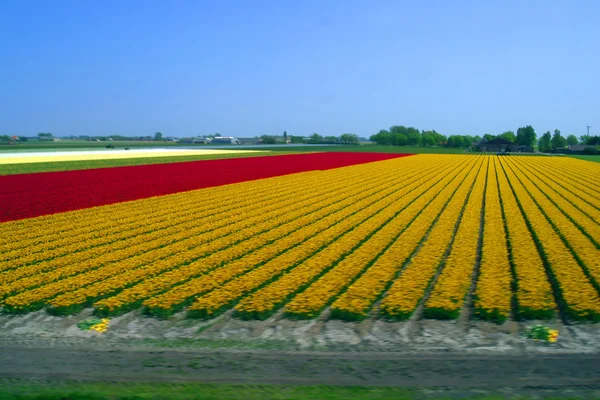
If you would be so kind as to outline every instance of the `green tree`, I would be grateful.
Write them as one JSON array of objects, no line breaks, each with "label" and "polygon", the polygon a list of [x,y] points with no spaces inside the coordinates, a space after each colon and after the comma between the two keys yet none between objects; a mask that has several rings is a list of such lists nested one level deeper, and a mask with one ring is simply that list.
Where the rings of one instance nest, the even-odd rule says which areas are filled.
[{"label": "green tree", "polygon": [[551,150],[552,143],[551,142],[552,136],[550,131],[547,131],[547,132],[543,134],[538,143],[539,149],[542,152],[547,152]]},{"label": "green tree", "polygon": [[391,144],[395,146],[406,146],[408,141],[408,138],[406,134],[399,133],[393,134],[390,133],[391,140]]},{"label": "green tree", "polygon": [[324,138],[324,142],[328,144],[338,144],[339,142],[339,138],[335,136],[325,136]]},{"label": "green tree", "polygon": [[410,128],[407,128],[407,135],[406,133],[407,139],[407,144],[411,146],[416,146],[421,145],[421,136],[420,131],[412,127],[408,127]]},{"label": "green tree", "polygon": [[492,140],[495,138],[493,135],[489,134],[484,134],[483,139],[487,141],[491,141]]},{"label": "green tree", "polygon": [[577,145],[579,142],[576,136],[572,134],[567,137],[567,141],[568,145]]},{"label": "green tree", "polygon": [[498,137],[511,142],[514,143],[516,142],[516,136],[514,132],[512,131],[507,131],[498,136]]},{"label": "green tree", "polygon": [[223,136],[219,133],[215,133],[214,137],[220,137]]},{"label": "green tree", "polygon": [[296,136],[292,135],[290,140],[292,144],[300,144],[304,142],[303,137],[301,136]]},{"label": "green tree", "polygon": [[7,135],[0,135],[0,143],[7,143],[11,140],[9,136]]},{"label": "green tree", "polygon": [[518,145],[522,145],[529,146],[533,147],[535,145],[537,136],[534,129],[531,125],[527,125],[526,127],[522,127],[518,128],[516,137],[516,141]]},{"label": "green tree", "polygon": [[567,141],[561,134],[560,130],[556,129],[555,128],[551,141],[552,148],[556,149],[557,148],[561,148],[566,147],[567,143]]},{"label": "green tree", "polygon": [[261,139],[263,144],[276,144],[277,142],[276,137],[271,135],[264,135],[259,138]]},{"label": "green tree", "polygon": [[392,143],[392,137],[391,133],[387,130],[380,130],[377,134],[373,135],[369,138],[369,140],[376,143],[376,144],[383,145],[391,145]]},{"label": "green tree", "polygon": [[434,130],[432,131],[422,131],[421,134],[421,141],[423,146],[437,146],[441,144],[441,138],[439,134]]},{"label": "green tree", "polygon": [[157,141],[162,141],[163,139],[163,134],[160,132],[156,132],[154,136],[154,140]]},{"label": "green tree", "polygon": [[323,136],[316,133],[314,133],[314,134],[310,136],[310,138],[309,142],[312,144],[318,144],[323,143],[324,139]]},{"label": "green tree", "polygon": [[344,133],[346,134],[342,134],[340,138],[341,140],[344,144],[359,144],[359,140],[358,135],[350,133]]},{"label": "green tree", "polygon": [[283,134],[284,143],[287,143],[288,137],[287,131],[284,131]]}]

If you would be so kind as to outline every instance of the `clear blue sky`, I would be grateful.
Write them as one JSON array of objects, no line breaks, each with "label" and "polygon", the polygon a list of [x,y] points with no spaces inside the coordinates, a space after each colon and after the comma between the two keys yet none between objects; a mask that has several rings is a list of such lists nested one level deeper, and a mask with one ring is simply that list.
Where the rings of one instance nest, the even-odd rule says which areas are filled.
[{"label": "clear blue sky", "polygon": [[276,133],[337,135],[349,131],[365,137],[397,123],[447,134],[496,134],[531,123],[539,136],[546,130],[560,128],[563,134],[584,134],[586,124],[592,125],[592,132],[600,132],[600,0],[531,1],[377,1],[325,0],[309,1],[93,0],[1,0],[0,5],[0,134],[34,135],[39,132],[51,132],[57,135],[148,135],[161,130],[165,135],[184,136],[215,133],[245,137]]}]

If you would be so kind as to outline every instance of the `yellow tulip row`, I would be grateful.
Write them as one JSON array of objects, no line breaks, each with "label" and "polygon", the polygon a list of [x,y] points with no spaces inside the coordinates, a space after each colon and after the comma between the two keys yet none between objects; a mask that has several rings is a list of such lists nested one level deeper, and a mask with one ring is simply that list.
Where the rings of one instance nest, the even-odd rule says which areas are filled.
[{"label": "yellow tulip row", "polygon": [[[548,179],[543,180],[539,178],[527,168],[527,164],[521,161],[510,163],[513,167],[518,169],[528,176],[530,181],[551,200],[554,204],[560,208],[563,213],[572,220],[592,238],[596,238],[596,246],[600,240],[600,211],[584,202],[579,198]],[[586,210],[585,214],[582,210]]]},{"label": "yellow tulip row", "polygon": [[[236,258],[265,245],[282,236],[290,233],[323,217],[329,213],[336,212],[366,196],[369,190],[377,192],[385,189],[394,180],[400,181],[400,177],[389,178],[385,173],[367,184],[360,186],[353,185],[349,186],[341,182],[329,187],[330,196],[320,203],[321,209],[317,209],[312,205],[296,204],[293,210],[281,210],[282,215],[252,227],[200,246],[190,246],[176,255],[153,262],[154,256],[146,263],[139,263],[124,270],[118,265],[99,269],[86,276],[76,276],[72,278],[79,283],[77,290],[58,297],[49,303],[56,312],[67,312],[71,309],[75,310],[91,301],[108,296],[122,289],[141,281],[144,281],[127,292],[131,294],[144,295],[151,289],[158,290],[164,290],[175,284],[179,284],[192,277],[209,269]],[[268,226],[273,229],[264,229]]]},{"label": "yellow tulip row", "polygon": [[531,163],[546,171],[553,172],[550,176],[554,179],[559,179],[563,176],[567,179],[566,183],[567,187],[572,187],[578,189],[586,194],[586,200],[589,200],[596,208],[600,207],[600,194],[597,189],[600,182],[594,181],[595,176],[597,175],[600,168],[596,163],[587,163],[571,159],[553,159],[551,160],[535,160]]},{"label": "yellow tulip row", "polygon": [[[276,205],[267,205],[274,208],[271,211],[245,220],[243,218],[244,212],[251,212],[253,208],[262,204],[249,205],[245,207],[223,215],[221,219],[207,219],[202,225],[198,226],[196,216],[191,216],[189,220],[173,228],[133,238],[129,241],[123,241],[114,246],[108,246],[90,249],[85,252],[80,252],[64,257],[0,273],[0,297],[15,292],[88,270],[112,263],[121,262],[135,263],[134,256],[145,263],[157,258],[162,254],[168,255],[172,245],[185,246],[189,241],[191,246],[218,239],[233,233],[237,233],[245,228],[254,229],[253,233],[260,232],[261,228],[270,229],[272,221],[264,221],[265,217],[277,216],[287,208],[297,212],[297,208],[309,207],[319,202],[323,193],[328,190],[319,186],[311,190],[306,190],[300,195],[294,191],[295,198],[280,206],[286,206],[281,208]],[[340,186],[340,190],[348,192],[348,188]],[[287,218],[294,218],[291,213]],[[29,280],[23,279],[29,276]]]},{"label": "yellow tulip row", "polygon": [[[510,163],[510,165],[515,175],[525,186],[529,194],[556,228],[561,236],[567,241],[568,245],[574,252],[576,256],[585,266],[591,276],[592,280],[597,286],[600,281],[600,251],[588,236],[584,235],[560,210],[557,206],[553,203],[533,184],[531,179],[521,172],[518,168],[514,168],[514,164]],[[561,206],[568,207],[561,202]]]},{"label": "yellow tulip row", "polygon": [[[148,205],[146,200],[142,200],[133,207],[125,209],[121,208],[124,212],[120,214],[117,209],[112,215],[109,223],[104,223],[104,218],[100,215],[89,218],[85,224],[78,224],[76,229],[69,229],[68,234],[55,240],[54,235],[46,235],[47,240],[37,244],[24,244],[24,247],[4,252],[0,255],[0,271],[49,259],[103,245],[110,244],[113,252],[115,243],[136,236],[166,228],[176,229],[179,223],[197,219],[197,215],[202,215],[208,220],[215,218],[221,219],[235,212],[231,211],[233,204],[237,208],[257,206],[262,201],[266,201],[274,207],[274,203],[294,198],[294,193],[284,189],[283,182],[278,182],[267,185],[259,185],[242,199],[230,198],[231,193],[222,193],[218,196],[208,196],[199,202],[198,196],[194,196],[190,193],[179,201],[175,200],[163,209],[154,210]],[[296,182],[294,186],[287,184],[290,189],[295,188],[299,193],[311,187],[306,184]],[[219,204],[219,208],[215,208],[214,204]],[[15,245],[24,241],[15,241]]]},{"label": "yellow tulip row", "polygon": [[514,269],[517,288],[517,311],[522,319],[548,319],[554,315],[556,306],[552,293],[552,289],[545,270],[543,261],[539,253],[533,238],[527,226],[505,174],[501,164],[497,169],[497,174],[500,194],[510,247],[510,251]]},{"label": "yellow tulip row", "polygon": [[433,214],[437,214],[459,185],[466,174],[475,164],[477,158],[470,158],[468,166],[452,170],[429,190],[420,197],[414,200],[400,215],[374,234],[358,248],[321,277],[304,291],[295,297],[285,308],[286,315],[303,318],[311,318],[315,316],[360,275],[385,249],[389,247],[404,230],[416,219],[416,226],[424,225],[426,220]]},{"label": "yellow tulip row", "polygon": [[490,160],[486,185],[484,217],[482,251],[479,273],[474,294],[474,312],[479,318],[501,322],[510,317],[511,309],[511,283],[512,277],[505,231],[499,194],[496,168],[497,156]]},{"label": "yellow tulip row", "polygon": [[[156,293],[157,285],[163,290],[186,281],[198,274],[205,273],[240,255],[240,250],[251,253],[239,259],[238,263],[253,265],[271,257],[297,241],[314,234],[312,227],[328,223],[334,220],[341,220],[370,202],[373,198],[369,198],[359,201],[354,197],[342,200],[342,197],[332,197],[335,202],[332,206],[321,208],[319,212],[301,218],[261,235],[257,235],[244,245],[237,244],[234,249],[226,249],[219,253],[214,253],[209,256],[187,266],[176,269],[171,272],[140,283],[139,291],[145,293],[145,297]],[[134,272],[130,270],[126,273],[127,277],[122,274],[108,280],[59,297],[49,303],[53,308],[72,306],[82,299],[97,298],[129,284],[139,281],[147,276],[144,272],[138,271]],[[150,298],[152,304],[163,304],[174,299],[167,294]],[[181,289],[189,289],[189,283],[175,287],[175,292],[181,292]],[[379,195],[382,191],[377,187],[372,193]],[[164,308],[168,311],[172,308],[168,306]],[[196,290],[192,284],[191,291]]]},{"label": "yellow tulip row", "polygon": [[463,307],[464,300],[471,286],[473,272],[477,260],[480,235],[480,230],[484,195],[488,170],[489,157],[486,158],[484,169],[475,182],[464,210],[449,253],[444,263],[444,268],[438,277],[430,295],[425,304],[424,311],[424,316],[428,318],[443,319],[449,319],[458,318]]},{"label": "yellow tulip row", "polygon": [[555,290],[559,291],[558,295],[562,300],[566,312],[571,318],[600,320],[600,298],[598,293],[582,270],[578,263],[553,227],[540,210],[522,183],[515,175],[514,171],[510,168],[505,168],[506,173],[527,220],[532,228],[536,238],[540,243],[545,257],[550,266],[551,278],[555,283]]},{"label": "yellow tulip row", "polygon": [[[436,221],[437,213],[428,209],[441,206],[444,199],[436,199],[440,204],[436,205],[432,202],[428,208],[424,210],[424,216],[420,217],[417,224],[412,224],[360,279],[355,282],[332,306],[332,314],[353,315],[359,318],[363,318],[376,300],[399,271],[400,275],[393,283],[381,303],[380,311],[385,316],[392,319],[406,319],[410,317],[424,296],[442,261],[454,235],[457,224],[478,174],[485,176],[484,157],[481,157],[476,166],[470,171],[454,195],[448,202]],[[411,253],[417,248],[421,239],[426,236],[426,240],[415,255],[411,257]],[[410,260],[409,264],[401,270],[402,265]],[[429,233],[427,231],[432,223],[434,224]]]},{"label": "yellow tulip row", "polygon": [[600,199],[590,195],[588,190],[584,190],[570,179],[566,178],[563,174],[563,171],[550,170],[549,168],[543,169],[534,163],[529,162],[525,163],[519,163],[519,168],[527,168],[528,173],[538,175],[544,179],[542,180],[562,196],[583,212],[593,220],[600,224]]},{"label": "yellow tulip row", "polygon": [[[299,246],[244,275],[240,276],[197,300],[190,308],[189,315],[197,317],[213,316],[243,296],[271,283],[235,307],[239,316],[264,319],[272,314],[279,304],[317,275],[357,246],[374,232],[384,226],[402,210],[410,204],[411,200],[421,195],[440,179],[442,174],[434,171],[395,193],[391,198],[372,204],[357,214],[331,227]],[[229,267],[225,270],[216,270],[229,278],[230,274]],[[210,285],[214,277],[207,276],[203,283]]]},{"label": "yellow tulip row", "polygon": [[[389,181],[385,188],[372,188],[370,192],[365,187],[360,196],[352,196],[348,199],[340,200],[339,205],[347,207],[335,213],[323,218],[288,235],[215,270],[221,263],[200,260],[197,266],[188,266],[175,270],[171,273],[160,275],[124,291],[116,296],[99,302],[94,305],[99,312],[112,313],[116,310],[128,309],[142,300],[148,299],[144,304],[154,314],[165,316],[182,306],[190,297],[214,287],[217,280],[224,282],[243,272],[269,260],[283,252],[279,258],[289,259],[289,251],[295,251],[304,244],[286,252],[286,250],[317,234],[322,230],[345,219],[355,218],[353,215],[374,202],[389,202],[398,197],[395,193],[410,182],[403,179],[402,181]],[[183,282],[187,282],[161,295],[151,297]],[[282,229],[282,234],[276,233],[277,237],[285,235]],[[422,171],[415,175],[423,175]],[[315,239],[309,239],[312,243]],[[429,171],[428,167],[423,170]]]},{"label": "yellow tulip row", "polygon": [[[285,222],[297,223],[309,217],[313,214],[306,215],[305,207],[311,212],[314,208],[312,199],[309,204],[296,203],[291,205],[289,210],[280,210],[281,215],[243,230],[238,231],[216,240],[215,230],[203,235],[192,236],[187,239],[176,242],[171,246],[159,248],[153,251],[141,252],[141,255],[118,262],[81,274],[82,263],[77,264],[44,274],[37,275],[14,282],[14,286],[18,287],[19,283],[25,281],[29,287],[46,284],[40,287],[9,298],[5,300],[5,305],[12,309],[24,308],[29,304],[38,304],[48,298],[64,292],[108,278],[122,271],[149,264],[156,260],[160,260],[169,257],[168,263],[176,263],[173,267],[184,262],[190,262],[203,255],[211,254],[220,249],[225,249],[239,241],[245,239],[258,240],[260,231],[266,231]],[[338,181],[337,187],[329,187],[334,193],[338,190],[345,194],[357,190]],[[70,277],[53,283],[46,283],[57,278],[62,277]],[[85,264],[86,270],[94,266],[94,261]],[[236,245],[235,249],[240,249],[244,247]],[[328,199],[331,203],[335,204],[335,200]],[[139,244],[138,249],[145,245]],[[329,190],[323,189],[323,194]],[[6,290],[6,286],[0,288]]]}]

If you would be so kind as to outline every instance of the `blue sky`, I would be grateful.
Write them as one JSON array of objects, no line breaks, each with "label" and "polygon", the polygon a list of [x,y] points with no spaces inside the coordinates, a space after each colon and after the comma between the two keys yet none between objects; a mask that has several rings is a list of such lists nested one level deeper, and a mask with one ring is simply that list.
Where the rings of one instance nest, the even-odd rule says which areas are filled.
[{"label": "blue sky", "polygon": [[0,134],[34,135],[38,132],[51,132],[57,135],[148,135],[161,130],[165,135],[184,136],[215,133],[245,137],[276,133],[337,135],[349,131],[366,137],[392,125],[401,124],[451,134],[496,134],[531,123],[539,136],[546,130],[560,128],[563,134],[584,134],[588,123],[594,132],[600,131],[600,1],[398,1],[216,1],[54,0],[50,1],[0,0]]}]

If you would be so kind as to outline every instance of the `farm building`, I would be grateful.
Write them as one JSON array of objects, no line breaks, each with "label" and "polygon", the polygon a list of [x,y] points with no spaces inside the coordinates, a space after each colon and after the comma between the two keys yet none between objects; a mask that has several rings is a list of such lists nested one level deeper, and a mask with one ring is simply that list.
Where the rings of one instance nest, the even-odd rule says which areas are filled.
[{"label": "farm building", "polygon": [[222,136],[220,137],[215,137],[213,138],[211,143],[214,144],[240,144],[241,142],[236,138],[234,137]]},{"label": "farm building", "polygon": [[517,152],[519,146],[512,142],[500,138],[496,138],[489,141],[483,140],[477,144],[478,150],[484,152]]}]

